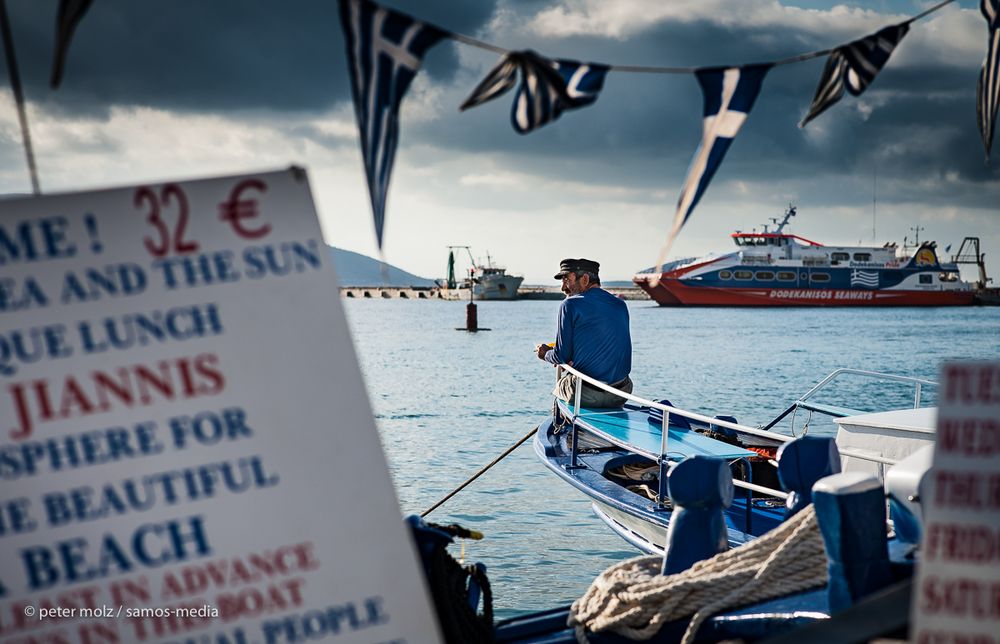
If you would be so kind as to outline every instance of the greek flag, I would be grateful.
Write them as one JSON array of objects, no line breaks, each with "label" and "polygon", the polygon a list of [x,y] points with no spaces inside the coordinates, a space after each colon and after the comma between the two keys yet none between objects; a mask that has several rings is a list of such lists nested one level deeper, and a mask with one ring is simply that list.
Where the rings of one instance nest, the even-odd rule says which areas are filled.
[{"label": "greek flag", "polygon": [[864,92],[888,60],[894,49],[910,29],[907,22],[887,27],[874,34],[840,47],[830,54],[808,113],[798,126],[802,127],[841,99],[845,86],[852,95],[857,96]]},{"label": "greek flag", "polygon": [[696,76],[702,88],[704,101],[703,118],[703,138],[692,160],[677,204],[672,229],[657,261],[657,275],[679,231],[686,222],[708,186],[736,135],[746,119],[760,91],[765,76],[772,66],[770,63],[731,68],[709,68],[696,71]]},{"label": "greek flag", "polygon": [[872,271],[854,270],[851,274],[851,286],[861,286],[866,288],[877,289],[879,285],[879,276],[878,272]]},{"label": "greek flag", "polygon": [[512,108],[511,115],[512,126],[518,133],[525,134],[557,119],[564,110],[582,107],[593,103],[602,89],[608,66],[567,60],[549,60],[532,51],[521,51],[508,53],[476,88],[461,106],[461,111],[480,105],[502,95],[512,88],[520,70],[521,80]]},{"label": "greek flag", "polygon": [[382,246],[387,191],[398,138],[398,109],[403,97],[421,65],[424,54],[449,34],[432,26],[419,22],[408,16],[379,6],[367,0],[339,0],[342,29],[345,35],[352,91],[369,191],[372,204],[378,245]]},{"label": "greek flag", "polygon": [[981,11],[988,24],[989,36],[987,54],[982,67],[977,86],[977,118],[988,161],[989,157],[1000,100],[1000,0],[981,0]]},{"label": "greek flag", "polygon": [[61,0],[57,15],[56,46],[50,80],[50,88],[57,89],[61,83],[70,41],[77,26],[92,3],[92,0]]}]

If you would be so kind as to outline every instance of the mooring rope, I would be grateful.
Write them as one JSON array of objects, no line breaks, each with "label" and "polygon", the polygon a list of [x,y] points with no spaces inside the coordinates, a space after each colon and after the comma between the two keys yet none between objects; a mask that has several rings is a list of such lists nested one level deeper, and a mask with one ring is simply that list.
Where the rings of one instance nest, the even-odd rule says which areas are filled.
[{"label": "mooring rope", "polygon": [[575,628],[578,642],[587,643],[587,632],[609,631],[634,640],[649,640],[666,623],[692,615],[681,644],[690,644],[704,620],[717,612],[825,585],[827,581],[827,560],[814,509],[812,504],[777,528],[753,541],[700,562],[682,573],[666,576],[660,574],[662,556],[644,556],[625,561],[608,568],[596,578],[584,595],[572,604],[568,625]]},{"label": "mooring rope", "polygon": [[484,466],[458,486],[419,515],[421,518],[425,517],[460,491],[466,487],[495,465],[502,460],[530,438],[537,432],[538,428],[537,426],[509,447],[501,454],[488,464]]}]

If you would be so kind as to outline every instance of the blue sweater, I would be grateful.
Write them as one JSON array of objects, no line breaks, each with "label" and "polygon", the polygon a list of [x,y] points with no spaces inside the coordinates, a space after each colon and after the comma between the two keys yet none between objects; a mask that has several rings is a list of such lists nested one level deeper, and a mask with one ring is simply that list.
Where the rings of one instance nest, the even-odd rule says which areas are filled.
[{"label": "blue sweater", "polygon": [[573,367],[592,377],[609,384],[616,383],[629,375],[631,368],[631,345],[628,308],[625,302],[600,288],[594,287],[580,294],[568,297],[560,304],[556,345],[545,357],[546,361],[556,364],[571,362]]}]

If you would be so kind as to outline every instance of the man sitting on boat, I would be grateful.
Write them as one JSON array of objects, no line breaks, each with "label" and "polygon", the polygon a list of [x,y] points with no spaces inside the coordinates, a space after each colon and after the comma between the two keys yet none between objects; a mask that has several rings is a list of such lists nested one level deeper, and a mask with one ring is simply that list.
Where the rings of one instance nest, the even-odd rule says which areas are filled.
[{"label": "man sitting on boat", "polygon": [[[537,357],[555,365],[564,363],[599,381],[609,384],[616,389],[631,393],[633,384],[629,377],[632,351],[629,326],[629,314],[625,302],[600,288],[599,263],[588,259],[563,259],[554,278],[563,280],[561,290],[568,296],[560,304],[556,342],[554,348],[546,344],[537,345]],[[584,381],[581,394],[581,405],[585,407],[620,407],[626,402],[624,398],[589,385]],[[574,402],[576,378],[569,373],[559,378],[553,395],[567,402]]]}]

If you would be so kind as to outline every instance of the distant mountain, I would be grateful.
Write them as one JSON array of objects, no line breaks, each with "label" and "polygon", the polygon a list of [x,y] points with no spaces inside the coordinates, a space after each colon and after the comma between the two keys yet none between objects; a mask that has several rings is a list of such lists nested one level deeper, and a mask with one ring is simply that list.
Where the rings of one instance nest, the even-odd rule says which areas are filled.
[{"label": "distant mountain", "polygon": [[423,286],[435,286],[433,280],[420,277],[393,266],[387,263],[383,273],[383,266],[380,261],[361,254],[330,246],[332,257],[341,286],[383,286],[400,287]]}]

